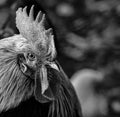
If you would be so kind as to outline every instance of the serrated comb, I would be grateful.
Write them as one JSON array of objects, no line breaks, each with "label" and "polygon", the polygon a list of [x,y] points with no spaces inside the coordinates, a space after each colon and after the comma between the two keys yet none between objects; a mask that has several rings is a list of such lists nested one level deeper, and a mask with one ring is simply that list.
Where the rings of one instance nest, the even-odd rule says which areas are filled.
[{"label": "serrated comb", "polygon": [[18,10],[16,12],[16,25],[21,35],[28,40],[33,42],[37,44],[36,46],[41,47],[41,45],[45,47],[46,49],[47,54],[50,54],[51,53],[53,57],[55,54],[54,37],[53,38],[52,32],[52,28],[50,28],[46,30],[45,27],[45,20],[46,22],[45,14],[43,14],[40,10],[38,13],[35,19],[34,18],[34,5],[32,5],[32,7],[30,9],[29,16],[27,13],[27,7],[22,8],[18,8]]},{"label": "serrated comb", "polygon": [[16,25],[21,35],[25,37],[27,39],[36,41],[34,40],[37,40],[39,38],[39,34],[43,32],[47,32],[45,31],[49,32],[46,30],[45,29],[45,25],[44,27],[45,19],[45,14],[42,14],[42,13],[40,10],[36,17],[34,21],[34,6],[33,4],[31,8],[28,16],[27,11],[27,7],[21,8],[19,8],[16,12]]}]

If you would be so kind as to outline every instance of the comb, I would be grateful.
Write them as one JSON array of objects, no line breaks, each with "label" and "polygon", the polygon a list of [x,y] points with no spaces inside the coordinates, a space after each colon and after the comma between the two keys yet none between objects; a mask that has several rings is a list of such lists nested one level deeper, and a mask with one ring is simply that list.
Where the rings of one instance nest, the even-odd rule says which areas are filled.
[{"label": "comb", "polygon": [[45,18],[45,14],[41,14],[43,13],[40,11],[38,13],[34,21],[34,6],[33,4],[31,8],[28,16],[27,11],[27,7],[21,8],[19,8],[16,12],[16,25],[21,35],[25,37],[27,39],[36,41],[41,36],[40,33],[44,32],[48,35],[50,35],[52,31],[52,29],[45,30],[45,25],[44,27],[46,19]]},{"label": "comb", "polygon": [[45,49],[46,47],[46,51],[47,55],[51,54],[52,58],[55,54],[54,37],[52,34],[52,28],[50,28],[46,30],[45,27],[45,20],[46,22],[45,14],[43,14],[40,10],[38,13],[35,19],[34,16],[34,5],[32,5],[30,9],[29,14],[27,12],[27,7],[22,8],[18,8],[18,10],[16,12],[16,26],[18,29],[21,35],[28,40],[33,42],[37,44],[36,46],[39,47],[44,46]]}]

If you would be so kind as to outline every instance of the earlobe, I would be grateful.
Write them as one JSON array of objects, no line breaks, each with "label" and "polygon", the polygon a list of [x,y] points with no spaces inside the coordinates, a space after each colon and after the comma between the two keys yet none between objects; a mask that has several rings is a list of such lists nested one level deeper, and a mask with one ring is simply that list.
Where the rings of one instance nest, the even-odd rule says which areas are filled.
[{"label": "earlobe", "polygon": [[20,62],[20,66],[19,64],[21,72],[27,77],[30,77],[28,78],[34,79],[34,70],[33,70],[26,65],[27,64],[21,63]]},{"label": "earlobe", "polygon": [[21,63],[20,66],[22,72],[25,73],[27,70],[27,66],[25,64]]}]

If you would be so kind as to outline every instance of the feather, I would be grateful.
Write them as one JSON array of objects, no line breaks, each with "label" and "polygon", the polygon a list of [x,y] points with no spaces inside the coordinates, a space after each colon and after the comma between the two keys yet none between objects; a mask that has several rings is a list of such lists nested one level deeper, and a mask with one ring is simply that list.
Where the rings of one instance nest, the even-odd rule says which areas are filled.
[{"label": "feather", "polygon": [[[33,88],[33,83],[28,80],[28,78],[24,76],[20,70],[19,69],[17,62],[17,54],[15,51],[8,49],[7,48],[2,46],[1,48],[0,46],[0,112],[4,110],[4,111],[15,107],[19,105],[20,103],[28,98],[32,95],[33,91],[32,86]],[[1,40],[0,42],[4,42],[4,40]]]},{"label": "feather", "polygon": [[[7,38],[0,40],[0,112],[4,111],[9,113],[11,109],[15,110],[10,113],[13,117],[19,116],[19,112],[25,111],[22,117],[29,115],[29,117],[81,117],[81,109],[75,92],[73,87],[60,66],[54,59],[55,55],[56,55],[56,51],[54,43],[54,37],[52,33],[52,28],[46,30],[44,25],[45,23],[45,15],[39,12],[34,20],[34,6],[32,6],[28,16],[27,11],[27,7],[19,8],[16,13],[16,24],[20,34]],[[28,65],[26,61],[28,61],[27,56],[29,52],[35,53],[35,61],[29,61]],[[34,72],[29,71],[30,75],[28,77],[25,73],[26,71],[34,68]],[[25,71],[21,71],[20,64],[25,64]],[[20,60],[19,56],[24,54],[24,61]],[[36,64],[32,64],[32,67],[29,65],[34,62]],[[34,74],[32,79],[30,74]],[[32,99],[33,104],[34,105],[30,104]],[[33,111],[31,108],[33,105]],[[22,108],[19,110],[20,106]],[[30,107],[30,112],[29,110]],[[46,112],[43,111],[48,111]],[[3,116],[4,117],[4,113]]]},{"label": "feather", "polygon": [[49,75],[47,76],[52,78],[52,79],[50,83],[52,89],[56,89],[56,95],[55,100],[51,103],[49,111],[49,116],[47,117],[51,116],[49,117],[69,117],[67,116],[72,117],[79,117],[83,116],[81,114],[81,108],[79,106],[79,102],[77,102],[78,100],[73,88],[67,77],[65,75],[62,69],[60,67],[60,72],[57,71],[57,70],[50,68],[50,73],[52,76]]}]

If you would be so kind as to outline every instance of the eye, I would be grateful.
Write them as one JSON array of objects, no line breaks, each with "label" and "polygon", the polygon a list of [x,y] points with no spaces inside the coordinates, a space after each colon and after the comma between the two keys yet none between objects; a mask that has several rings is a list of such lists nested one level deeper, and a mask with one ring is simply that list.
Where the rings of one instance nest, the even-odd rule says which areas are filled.
[{"label": "eye", "polygon": [[29,53],[28,52],[27,57],[30,61],[34,61],[36,58],[35,54],[31,53]]}]

